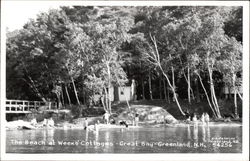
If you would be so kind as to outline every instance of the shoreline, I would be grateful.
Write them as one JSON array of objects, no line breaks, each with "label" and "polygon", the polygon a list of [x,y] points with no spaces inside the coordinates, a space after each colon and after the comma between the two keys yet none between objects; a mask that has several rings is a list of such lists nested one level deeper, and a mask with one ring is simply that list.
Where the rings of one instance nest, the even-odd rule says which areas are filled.
[{"label": "shoreline", "polygon": [[[153,128],[172,127],[181,127],[179,128],[192,126],[195,127],[242,127],[242,122],[235,121],[229,122],[224,122],[220,121],[222,122],[209,122],[209,124],[204,123],[200,122],[192,122],[186,123],[188,122],[179,122],[174,124],[158,123],[152,124],[145,122],[139,122],[139,126],[133,126],[131,125],[126,128],[124,125],[110,124],[99,124],[93,125],[93,124],[88,126],[87,130],[94,131],[96,131],[96,127],[99,131],[99,129],[124,129],[149,128]],[[65,122],[58,124],[57,125],[52,127],[50,126],[42,126],[38,123],[37,126],[31,125],[30,122],[23,121],[21,120],[17,120],[19,121],[15,121],[7,122],[6,126],[5,126],[7,131],[10,130],[34,130],[61,129],[67,130],[72,129],[70,130],[79,129],[83,129],[84,131],[84,126],[81,124],[77,124]]]}]

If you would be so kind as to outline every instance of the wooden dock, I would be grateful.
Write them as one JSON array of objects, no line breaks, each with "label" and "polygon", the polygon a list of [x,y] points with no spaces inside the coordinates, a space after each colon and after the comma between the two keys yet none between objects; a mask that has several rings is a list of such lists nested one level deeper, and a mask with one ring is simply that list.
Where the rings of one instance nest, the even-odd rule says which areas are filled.
[{"label": "wooden dock", "polygon": [[39,110],[40,107],[42,107],[42,110],[50,110],[57,109],[57,106],[55,102],[50,102],[36,101],[18,100],[6,100],[5,106],[6,112],[7,113],[31,113],[31,111],[38,110]]}]

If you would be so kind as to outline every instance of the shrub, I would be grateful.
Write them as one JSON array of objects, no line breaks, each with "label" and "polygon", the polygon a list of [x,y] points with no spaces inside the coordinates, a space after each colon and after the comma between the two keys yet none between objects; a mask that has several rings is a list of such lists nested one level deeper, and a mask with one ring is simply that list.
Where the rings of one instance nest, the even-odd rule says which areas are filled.
[{"label": "shrub", "polygon": [[106,112],[102,109],[98,108],[85,108],[87,109],[83,109],[82,114],[82,116],[86,117],[87,116],[99,116],[104,114]]}]

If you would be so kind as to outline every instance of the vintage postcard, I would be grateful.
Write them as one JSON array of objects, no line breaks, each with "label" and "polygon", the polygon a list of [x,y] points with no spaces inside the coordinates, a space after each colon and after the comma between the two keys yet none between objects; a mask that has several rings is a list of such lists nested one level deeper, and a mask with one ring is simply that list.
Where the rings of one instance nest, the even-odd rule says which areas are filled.
[{"label": "vintage postcard", "polygon": [[1,138],[1,159],[6,160],[190,160],[236,160],[249,161],[249,2],[245,1],[10,1],[4,0],[1,4]]}]

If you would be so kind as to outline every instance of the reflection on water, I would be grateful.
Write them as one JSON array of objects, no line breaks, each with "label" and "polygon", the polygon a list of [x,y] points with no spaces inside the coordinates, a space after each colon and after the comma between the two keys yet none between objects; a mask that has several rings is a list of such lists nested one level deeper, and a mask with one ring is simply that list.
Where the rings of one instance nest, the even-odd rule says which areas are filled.
[{"label": "reflection on water", "polygon": [[169,127],[147,128],[116,129],[100,129],[96,131],[88,131],[81,129],[54,129],[22,130],[7,131],[6,142],[7,145],[6,150],[10,153],[237,153],[242,152],[242,127],[238,126],[232,127],[206,126],[208,125],[200,126],[194,126],[190,125],[185,127]]},{"label": "reflection on water", "polygon": [[198,142],[198,127],[196,126],[194,126],[193,131],[193,138],[194,142]]},{"label": "reflection on water", "polygon": [[[42,131],[43,139],[46,140],[53,140],[54,138],[54,132],[56,132],[52,129],[47,129],[49,130],[44,130]],[[34,132],[32,133],[31,131],[31,138],[34,138],[36,133]],[[65,134],[66,136],[67,134],[67,130]]]}]

